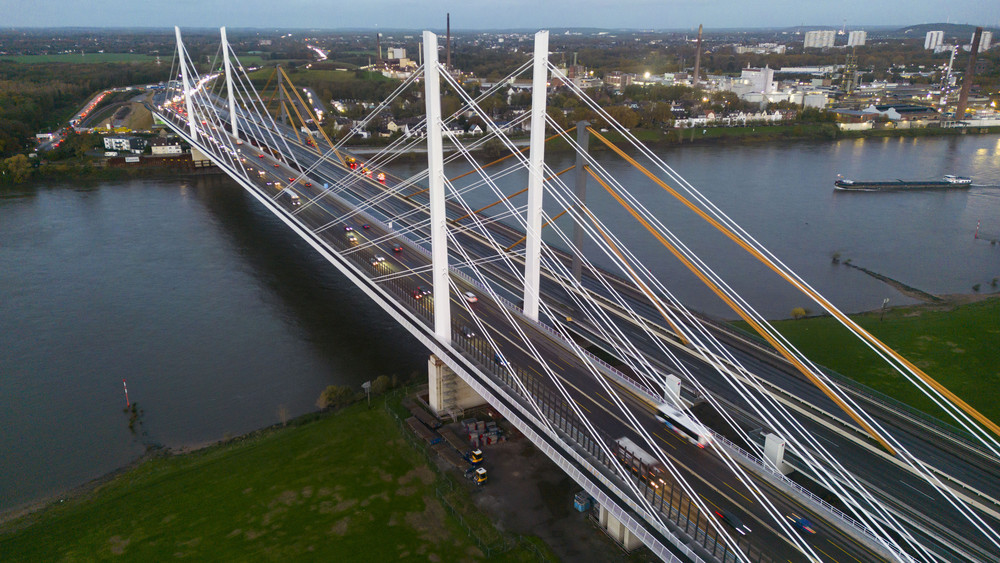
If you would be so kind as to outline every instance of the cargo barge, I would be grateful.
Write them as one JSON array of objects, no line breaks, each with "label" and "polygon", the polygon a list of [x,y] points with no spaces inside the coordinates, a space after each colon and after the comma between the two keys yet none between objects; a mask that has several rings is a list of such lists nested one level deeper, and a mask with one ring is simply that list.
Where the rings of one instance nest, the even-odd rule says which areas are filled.
[{"label": "cargo barge", "polygon": [[839,177],[835,182],[835,190],[850,191],[892,191],[918,189],[934,189],[967,188],[972,184],[972,178],[947,175],[942,180],[926,181],[907,181],[903,180],[887,181],[857,181]]}]

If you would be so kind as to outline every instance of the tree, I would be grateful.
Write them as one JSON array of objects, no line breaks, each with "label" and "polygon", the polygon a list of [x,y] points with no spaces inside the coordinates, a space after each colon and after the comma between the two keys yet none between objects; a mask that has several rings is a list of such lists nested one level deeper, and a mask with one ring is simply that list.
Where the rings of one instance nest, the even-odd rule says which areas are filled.
[{"label": "tree", "polygon": [[805,317],[808,313],[806,309],[801,307],[797,307],[792,309],[791,314],[792,318],[797,320]]},{"label": "tree", "polygon": [[324,409],[329,407],[338,408],[348,405],[359,398],[350,387],[344,386],[330,385],[321,394],[317,402],[317,406]]},{"label": "tree", "polygon": [[627,129],[632,129],[639,123],[639,115],[633,110],[624,106],[613,106],[606,108],[609,115],[622,126]]},{"label": "tree", "polygon": [[375,394],[382,394],[388,391],[392,386],[392,381],[388,376],[384,375],[379,375],[372,383],[371,392]]},{"label": "tree", "polygon": [[23,183],[29,178],[32,172],[31,164],[28,158],[22,154],[18,154],[2,161],[2,170],[6,181],[13,183]]}]

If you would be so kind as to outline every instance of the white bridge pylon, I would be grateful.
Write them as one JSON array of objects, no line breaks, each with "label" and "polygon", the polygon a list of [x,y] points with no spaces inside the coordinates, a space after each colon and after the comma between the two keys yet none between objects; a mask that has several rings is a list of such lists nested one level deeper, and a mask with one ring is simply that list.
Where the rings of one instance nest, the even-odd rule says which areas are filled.
[{"label": "white bridge pylon", "polygon": [[[738,459],[730,447],[709,447],[712,463],[733,473],[763,518],[809,559],[819,559],[745,468],[746,459],[765,453],[732,417],[728,405],[700,377],[712,369],[716,388],[727,385],[748,415],[757,417],[846,504],[860,534],[893,560],[933,560],[933,556],[867,485],[862,483],[773,391],[743,366],[740,354],[718,340],[715,331],[685,307],[615,232],[615,227],[586,205],[581,189],[588,174],[659,242],[785,353],[881,437],[897,463],[922,478],[996,546],[996,534],[889,432],[778,333],[644,204],[656,191],[637,197],[545,110],[549,79],[577,98],[593,120],[627,140],[631,152],[622,155],[655,183],[763,260],[837,317],[834,308],[571,82],[548,59],[548,31],[535,34],[534,57],[476,98],[440,65],[436,34],[422,34],[426,63],[342,139],[322,153],[315,138],[305,147],[294,128],[275,122],[221,30],[225,93],[215,75],[200,76],[176,29],[181,93],[158,109],[171,128],[207,156],[332,263],[509,418],[544,451],[660,556],[669,559],[662,538],[683,551],[691,541],[675,533],[677,515],[640,482],[616,459],[616,441],[624,432],[657,463],[685,500],[685,518],[692,517],[700,550],[753,562],[744,542],[719,525],[699,490],[698,476],[662,446],[655,404],[672,403],[697,426],[701,424],[687,409],[693,396],[705,398],[753,451]],[[388,171],[393,158],[427,142],[427,171],[380,183],[347,166],[337,149],[415,85],[422,77],[426,119],[367,160],[366,169]],[[531,111],[515,119],[515,125],[531,124],[529,153],[524,155],[479,103],[530,67],[532,71]],[[565,181],[545,163],[546,128],[576,150],[576,186]],[[447,135],[456,152],[444,155],[445,131],[466,111],[481,119],[486,133],[470,142]],[[494,139],[510,153],[507,168],[490,173],[469,152]],[[621,362],[620,370],[602,363],[579,344],[562,311],[573,310],[573,325]],[[514,172],[524,175],[526,203],[500,188],[499,181]],[[488,319],[459,297],[469,287],[490,303]],[[379,253],[401,242],[413,251],[411,261],[379,258]],[[995,454],[1000,449],[960,412],[958,422]],[[442,115],[442,82],[463,104],[453,115]],[[412,287],[429,272],[434,298],[421,300]],[[345,226],[363,223],[373,228],[348,245]],[[452,179],[444,176],[448,163],[466,164],[473,170]],[[467,319],[476,338],[455,338],[458,318]],[[608,140],[584,123],[576,139]],[[484,201],[483,193],[499,207],[487,214],[471,201]],[[565,213],[572,222],[572,234],[556,220]],[[278,177],[281,188],[262,181],[265,172]],[[520,357],[521,367],[504,360],[506,350]],[[689,368],[690,356],[703,364],[698,376]],[[936,401],[948,395],[920,388]],[[546,214],[543,203],[559,209],[559,215]],[[543,228],[556,243],[543,243]],[[670,384],[682,380],[685,395]],[[600,393],[602,403],[583,403]],[[914,375],[904,362],[893,366]],[[523,294],[522,307],[510,303]]]}]

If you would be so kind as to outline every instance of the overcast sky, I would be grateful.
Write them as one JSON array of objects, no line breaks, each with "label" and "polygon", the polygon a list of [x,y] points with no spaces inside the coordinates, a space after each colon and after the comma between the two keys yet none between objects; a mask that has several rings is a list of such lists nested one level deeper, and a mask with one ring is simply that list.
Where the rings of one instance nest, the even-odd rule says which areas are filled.
[{"label": "overcast sky", "polygon": [[650,29],[682,29],[704,24],[706,28],[771,27],[822,25],[862,28],[866,25],[902,25],[943,22],[997,26],[1000,19],[1000,0],[560,0],[241,0],[237,2],[209,0],[0,0],[0,27],[94,26],[105,27],[202,27],[313,28],[330,29],[346,27],[424,29],[443,29],[446,11],[451,13],[453,30],[473,29],[590,27]]}]

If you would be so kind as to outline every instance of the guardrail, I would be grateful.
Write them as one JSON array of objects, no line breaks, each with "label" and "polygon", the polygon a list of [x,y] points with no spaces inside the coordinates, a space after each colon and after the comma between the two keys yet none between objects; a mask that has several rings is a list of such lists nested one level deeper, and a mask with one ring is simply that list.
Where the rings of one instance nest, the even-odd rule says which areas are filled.
[{"label": "guardrail", "polygon": [[790,479],[783,474],[776,468],[748,452],[722,435],[710,430],[716,443],[721,445],[758,469],[769,474],[771,478],[792,489],[808,501],[837,519],[843,524],[851,527],[871,540],[877,546],[899,558],[905,560],[908,556],[883,544],[880,540],[868,527]]}]

